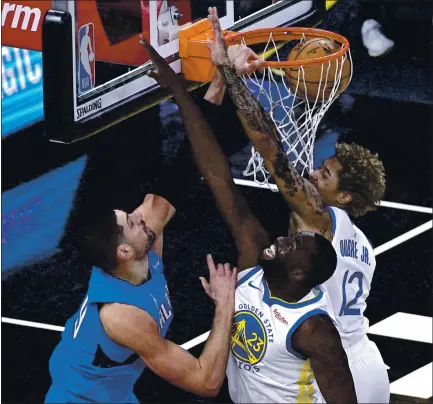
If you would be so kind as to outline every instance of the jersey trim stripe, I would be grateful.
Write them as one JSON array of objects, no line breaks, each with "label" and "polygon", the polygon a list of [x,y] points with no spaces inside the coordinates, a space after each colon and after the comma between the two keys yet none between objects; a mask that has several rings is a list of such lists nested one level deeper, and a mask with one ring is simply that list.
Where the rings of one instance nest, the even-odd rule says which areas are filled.
[{"label": "jersey trim stripe", "polygon": [[323,292],[319,287],[317,296],[309,300],[303,302],[297,303],[290,303],[278,298],[271,295],[269,288],[265,279],[263,278],[264,293],[263,300],[268,306],[277,305],[290,309],[295,309],[304,307],[315,303],[319,301],[323,296]]},{"label": "jersey trim stripe", "polygon": [[332,208],[333,207],[328,207],[328,211],[330,215],[332,224],[332,231],[333,235],[335,235],[336,227],[336,220],[335,213]]},{"label": "jersey trim stripe", "polygon": [[302,355],[294,350],[291,343],[292,337],[294,333],[303,322],[309,318],[316,315],[325,315],[329,317],[330,317],[328,313],[325,311],[321,309],[315,309],[306,313],[297,320],[290,329],[287,335],[286,340],[286,347],[288,351],[289,352],[295,356],[300,359],[306,360],[307,358]]},{"label": "jersey trim stripe", "polygon": [[253,269],[246,275],[239,280],[236,287],[239,287],[243,284],[258,272],[263,268],[259,265]]},{"label": "jersey trim stripe", "polygon": [[305,404],[312,403],[312,397],[315,392],[315,388],[313,383],[314,379],[314,374],[311,368],[309,360],[306,360],[302,368],[301,368],[299,380],[297,381],[298,389],[299,387],[299,392],[296,399],[296,403]]}]

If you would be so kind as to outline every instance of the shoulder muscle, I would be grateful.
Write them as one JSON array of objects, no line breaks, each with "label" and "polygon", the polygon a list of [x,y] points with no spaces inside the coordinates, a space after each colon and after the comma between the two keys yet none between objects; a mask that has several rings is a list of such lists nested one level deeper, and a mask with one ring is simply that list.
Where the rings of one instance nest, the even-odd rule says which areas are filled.
[{"label": "shoulder muscle", "polygon": [[[133,350],[140,355],[142,354],[141,350],[147,348],[142,344],[138,345],[136,339],[145,333],[157,337],[157,339],[162,339],[159,334],[157,325],[153,318],[145,311],[133,306],[116,303],[110,303],[103,306],[100,312],[100,318],[105,331],[110,338],[116,343]],[[149,338],[149,340],[154,340],[154,338]]]},{"label": "shoulder muscle", "polygon": [[340,337],[337,330],[332,322],[331,318],[326,315],[323,314],[310,317],[301,324],[292,336],[292,345],[295,350],[307,357],[308,357],[313,353],[320,351],[322,352],[332,350],[335,344],[341,343]]}]

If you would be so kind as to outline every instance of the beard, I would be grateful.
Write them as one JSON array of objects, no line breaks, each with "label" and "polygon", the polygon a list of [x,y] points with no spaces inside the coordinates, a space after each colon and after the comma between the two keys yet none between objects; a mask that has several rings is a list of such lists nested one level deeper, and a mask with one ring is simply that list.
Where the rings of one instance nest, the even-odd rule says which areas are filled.
[{"label": "beard", "polygon": [[145,227],[143,231],[145,232],[147,236],[147,240],[145,244],[131,244],[133,247],[135,251],[136,255],[136,260],[139,261],[145,260],[147,256],[149,251],[152,247],[156,240],[156,233],[151,230],[150,228],[146,227]]},{"label": "beard", "polygon": [[156,240],[156,233],[153,231],[148,227],[146,227],[145,230],[144,230],[148,237],[148,239],[146,247],[146,253],[149,251],[155,242]]}]

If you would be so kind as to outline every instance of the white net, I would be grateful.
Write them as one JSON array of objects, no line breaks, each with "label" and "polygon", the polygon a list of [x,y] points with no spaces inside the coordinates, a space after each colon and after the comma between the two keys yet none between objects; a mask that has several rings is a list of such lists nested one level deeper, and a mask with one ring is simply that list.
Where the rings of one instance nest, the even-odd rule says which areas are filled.
[{"label": "white net", "polygon": [[[342,56],[327,62],[305,66],[301,65],[295,69],[290,69],[265,67],[263,71],[244,76],[243,80],[253,94],[270,115],[279,131],[283,148],[291,161],[301,175],[309,174],[313,169],[313,156],[316,131],[324,115],[334,101],[350,81],[352,72],[350,50]],[[244,176],[253,177],[255,182],[261,185],[269,184],[270,176],[264,165],[264,161],[260,154],[252,147],[250,160],[244,172]],[[268,41],[263,50],[264,54],[274,54],[275,61],[281,61],[279,56],[284,55],[284,44],[275,42],[271,32]],[[313,73],[315,77],[314,84],[310,79]],[[303,38],[301,42],[307,40]]]}]

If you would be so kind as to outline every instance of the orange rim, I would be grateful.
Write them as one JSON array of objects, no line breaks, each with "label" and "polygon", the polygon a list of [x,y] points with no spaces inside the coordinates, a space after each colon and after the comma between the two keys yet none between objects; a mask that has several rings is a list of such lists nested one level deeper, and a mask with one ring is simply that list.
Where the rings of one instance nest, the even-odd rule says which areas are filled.
[{"label": "orange rim", "polygon": [[304,34],[308,39],[319,38],[328,38],[333,40],[341,45],[341,49],[330,55],[306,60],[286,61],[277,62],[273,61],[263,63],[263,66],[274,68],[284,68],[304,65],[308,65],[322,63],[342,57],[348,52],[350,45],[348,40],[342,35],[329,31],[313,28],[289,27],[283,27],[279,28],[273,28],[259,29],[246,32],[232,33],[227,33],[226,40],[227,45],[241,44],[243,39],[247,46],[262,43],[268,43],[270,34],[272,33],[274,41],[282,41],[301,40]]}]

